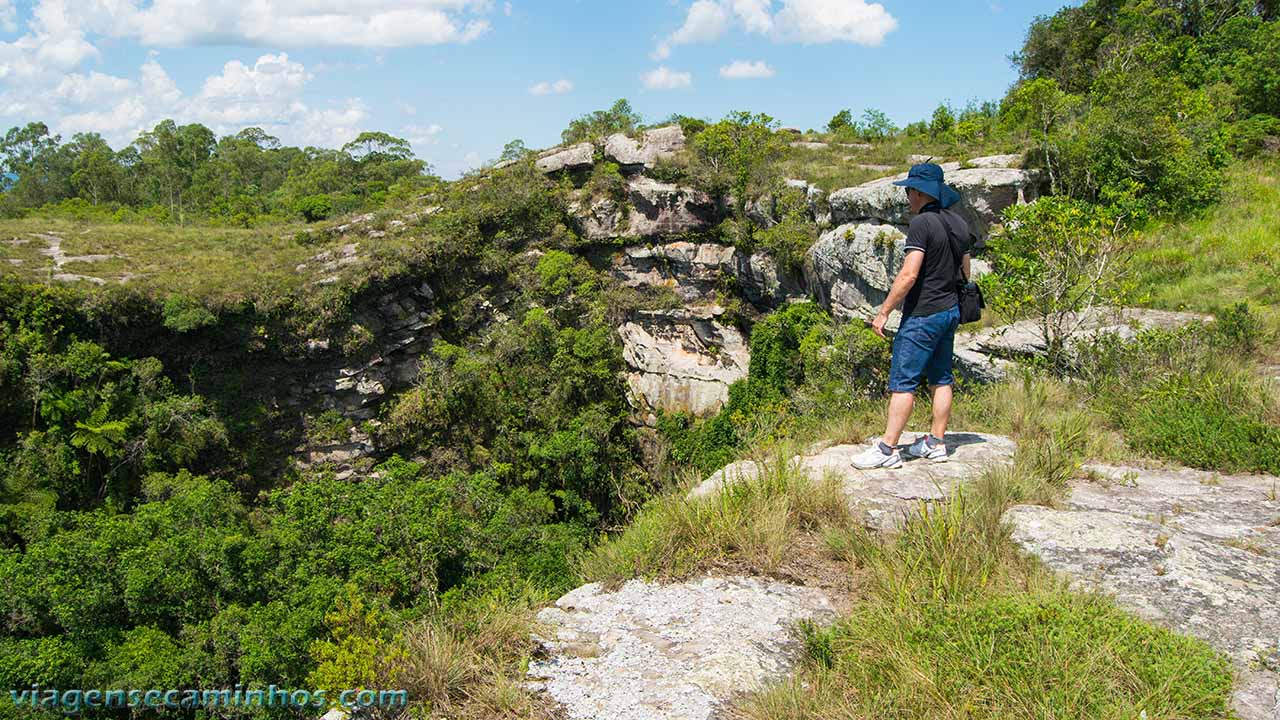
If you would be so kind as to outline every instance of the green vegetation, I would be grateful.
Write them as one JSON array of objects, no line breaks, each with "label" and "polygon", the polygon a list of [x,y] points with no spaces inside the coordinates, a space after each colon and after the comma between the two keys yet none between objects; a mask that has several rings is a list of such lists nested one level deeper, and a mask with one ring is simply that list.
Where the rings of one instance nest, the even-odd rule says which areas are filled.
[{"label": "green vegetation", "polygon": [[[1135,244],[1132,266],[1138,296],[1157,307],[1212,313],[1240,302],[1249,302],[1272,333],[1280,327],[1280,282],[1280,263],[1275,252],[1275,229],[1280,226],[1280,164],[1273,160],[1235,163],[1227,172],[1223,201],[1198,218],[1156,225],[1140,235]],[[1275,354],[1274,344],[1259,349]]]},{"label": "green vegetation", "polygon": [[[1024,77],[1000,103],[945,104],[900,130],[876,110],[838,112],[823,134],[783,133],[765,113],[735,112],[716,122],[676,115],[690,146],[650,174],[730,200],[713,238],[767,253],[794,271],[819,231],[808,194],[781,181],[799,177],[830,191],[904,169],[910,153],[949,159],[1029,149],[1028,164],[1045,169],[1058,196],[1009,211],[1007,231],[993,237],[989,301],[1007,317],[1040,320],[1053,357],[1000,385],[961,388],[955,426],[1014,435],[1017,459],[974,480],[954,503],[921,508],[900,533],[879,537],[858,528],[834,482],[801,478],[785,460],[817,438],[859,443],[881,426],[889,344],[857,323],[837,324],[814,303],[795,303],[769,315],[732,312],[751,339],[751,367],[715,417],[660,416],[656,433],[633,427],[616,327],[636,309],[670,306],[672,290],[624,288],[601,264],[568,210],[584,197],[623,197],[630,169],[599,161],[590,176],[545,177],[519,140],[503,149],[505,165],[442,184],[398,137],[367,132],[340,150],[286,148],[255,128],[219,140],[206,128],[162,123],[119,152],[91,134],[64,143],[37,122],[8,132],[0,144],[0,171],[16,173],[0,200],[0,576],[0,684],[96,687],[406,686],[419,716],[490,718],[552,716],[520,683],[533,610],[583,579],[676,578],[718,567],[782,574],[789,552],[819,553],[862,584],[853,613],[831,630],[807,632],[811,659],[799,677],[746,703],[748,717],[1223,717],[1230,679],[1225,662],[1201,645],[1146,626],[1098,598],[1070,593],[1016,552],[998,518],[1011,503],[1055,501],[1085,459],[1168,461],[1228,472],[1280,472],[1280,409],[1255,364],[1277,359],[1275,231],[1280,193],[1275,161],[1254,157],[1277,126],[1273,3],[1088,2],[1035,24],[1019,59]],[[353,367],[378,366],[378,311],[407,286],[431,303],[418,318],[431,336],[416,382],[369,418],[344,414],[292,389]],[[1060,321],[1079,308],[1124,299],[1215,314],[1203,325],[1068,348]],[[300,447],[346,443],[354,434],[372,438],[379,454],[352,480],[290,461]],[[571,122],[565,143],[644,128],[626,100]],[[739,458],[753,458],[762,472],[701,500],[683,498],[691,482]],[[104,286],[53,284],[57,272],[111,281]]]},{"label": "green vegetation", "polygon": [[1280,65],[1280,28],[1273,3],[1233,0],[1194,3],[1089,1],[1034,22],[1016,59],[1025,78],[1006,98],[1003,113],[1019,120],[1026,133],[1038,142],[1057,189],[1080,198],[1119,204],[1135,217],[1181,215],[1203,208],[1218,198],[1229,138],[1239,134],[1238,150],[1249,155],[1255,138],[1280,115],[1280,78],[1273,69]]},{"label": "green vegetation", "polygon": [[382,207],[389,199],[401,203],[437,182],[425,162],[415,159],[407,141],[381,132],[365,132],[339,150],[286,147],[257,127],[221,138],[200,124],[180,126],[169,119],[144,132],[128,147],[115,152],[97,133],[79,133],[67,143],[38,121],[10,129],[0,141],[0,218],[33,215],[92,219],[98,222],[156,222],[186,225],[194,222],[243,227],[302,219],[312,223],[339,213]]},{"label": "green vegetation", "polygon": [[779,446],[769,458],[760,458],[760,476],[737,482],[732,477],[722,490],[705,497],[688,500],[678,493],[657,498],[638,512],[624,533],[597,547],[582,561],[581,572],[588,579],[614,583],[637,577],[672,579],[687,577],[699,571],[729,563],[749,572],[768,574],[776,571],[793,550],[798,537],[849,524],[849,511],[839,481],[816,482],[802,475],[789,461],[792,447]]},{"label": "green vegetation", "polygon": [[1082,311],[1101,306],[1122,306],[1128,253],[1126,228],[1114,210],[1060,197],[1047,197],[1027,205],[1007,208],[1004,227],[998,230],[988,244],[992,272],[981,279],[991,307],[1011,323],[1029,317],[1036,320],[1045,352],[1044,361],[1052,368],[1061,369],[1068,361],[1067,341],[1077,329]]},{"label": "green vegetation", "polygon": [[568,127],[562,133],[562,141],[567,144],[600,140],[609,135],[617,133],[633,133],[641,124],[641,117],[632,110],[630,103],[625,99],[619,99],[607,110],[596,111],[571,121]]}]

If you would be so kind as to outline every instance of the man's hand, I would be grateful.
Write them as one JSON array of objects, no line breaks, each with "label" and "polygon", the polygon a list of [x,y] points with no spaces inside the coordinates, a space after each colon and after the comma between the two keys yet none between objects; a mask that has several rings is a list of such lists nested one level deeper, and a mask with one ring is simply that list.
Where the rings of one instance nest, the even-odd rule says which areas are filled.
[{"label": "man's hand", "polygon": [[877,315],[872,322],[872,328],[876,334],[883,338],[886,337],[884,330],[886,324],[888,320],[888,313],[881,311]]}]

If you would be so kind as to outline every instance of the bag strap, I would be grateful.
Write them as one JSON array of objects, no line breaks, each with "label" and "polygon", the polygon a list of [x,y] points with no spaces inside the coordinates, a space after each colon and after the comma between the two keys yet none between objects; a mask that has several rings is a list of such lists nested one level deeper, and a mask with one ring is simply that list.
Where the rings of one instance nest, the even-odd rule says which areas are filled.
[{"label": "bag strap", "polygon": [[941,225],[949,243],[955,263],[955,269],[954,274],[958,285],[962,283],[967,283],[970,279],[963,273],[963,254],[949,224],[941,215],[941,210],[937,210],[927,214],[934,216]]}]

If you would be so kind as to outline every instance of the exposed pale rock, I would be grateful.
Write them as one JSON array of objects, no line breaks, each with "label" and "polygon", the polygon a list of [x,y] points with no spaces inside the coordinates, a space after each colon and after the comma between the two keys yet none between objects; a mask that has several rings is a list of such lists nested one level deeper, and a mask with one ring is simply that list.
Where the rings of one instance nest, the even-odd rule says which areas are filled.
[{"label": "exposed pale rock", "polygon": [[[1014,204],[1030,202],[1039,197],[1040,175],[1034,171],[1006,168],[947,169],[945,181],[961,194],[963,200],[954,207],[965,217],[981,243],[985,241],[991,225],[998,222],[1004,209]],[[910,223],[910,209],[903,188],[892,183],[907,176],[903,174],[879,179],[854,187],[837,190],[829,198],[833,222],[842,223],[875,221],[905,226]]]},{"label": "exposed pale rock", "polygon": [[563,707],[568,718],[578,720],[710,720],[733,697],[760,687],[786,673],[803,652],[792,627],[801,620],[826,620],[835,617],[831,601],[819,590],[749,577],[724,577],[661,585],[634,580],[609,593],[599,584],[588,584],[569,593],[538,615],[540,640],[550,658],[529,663],[532,681]]},{"label": "exposed pale rock", "polygon": [[660,235],[673,235],[708,228],[715,221],[718,210],[713,200],[704,192],[690,188],[664,183],[645,177],[636,177],[629,182],[629,196],[632,206],[630,217],[630,234],[641,237],[650,237]]},{"label": "exposed pale rock", "polygon": [[740,292],[755,306],[762,309],[775,308],[791,299],[806,297],[802,279],[798,274],[779,267],[775,259],[767,254],[759,252],[748,254],[730,245],[677,241],[649,246],[631,245],[615,253],[611,261],[611,270],[614,276],[630,287],[665,286],[673,288],[686,303],[712,303],[728,278],[734,279]]},{"label": "exposed pale rock", "polygon": [[1275,720],[1280,717],[1279,675],[1280,663],[1280,504],[1275,495],[1280,479],[1262,476],[1230,476],[1184,469],[1166,470],[1097,466],[1089,468],[1093,480],[1074,482],[1069,498],[1058,507],[1020,506],[1008,510],[1004,518],[1013,525],[1013,540],[1052,568],[1065,573],[1082,586],[1103,591],[1140,616],[1201,639],[1232,658],[1240,674],[1235,701],[1238,715],[1249,720]]},{"label": "exposed pale rock", "polygon": [[[1131,339],[1140,331],[1152,328],[1171,329],[1209,320],[1209,316],[1193,313],[1137,308],[1094,307],[1078,314],[1068,314],[1066,324],[1070,331],[1067,342],[1068,352],[1073,345],[1090,342],[1102,335],[1114,335],[1126,340]],[[958,338],[957,346],[999,358],[1022,359],[1043,355],[1046,349],[1038,323],[1034,320],[1024,320],[1007,325],[984,329]]]},{"label": "exposed pale rock", "polygon": [[[812,454],[793,457],[790,462],[816,481],[828,474],[840,479],[851,507],[862,516],[868,526],[879,529],[897,527],[906,512],[925,502],[945,500],[959,484],[978,475],[987,467],[1008,462],[1012,457],[1015,447],[1012,440],[1001,436],[963,432],[948,432],[947,439],[949,461],[944,463],[915,460],[906,461],[900,469],[858,470],[851,460],[865,449],[865,445],[835,445]],[[732,463],[712,474],[689,493],[690,498],[705,497],[718,492],[727,484],[756,477],[760,471],[758,463],[749,460]],[[903,439],[904,445],[915,439]]]},{"label": "exposed pale rock", "polygon": [[590,168],[594,161],[594,147],[589,141],[562,148],[554,148],[540,154],[535,162],[536,169],[548,174],[557,172],[583,170]]},{"label": "exposed pale rock", "polygon": [[1016,168],[1021,167],[1024,159],[1023,154],[1004,154],[978,157],[967,160],[967,165],[973,168]]},{"label": "exposed pale rock", "polygon": [[608,136],[604,142],[604,155],[625,168],[640,166],[651,169],[656,166],[659,160],[673,156],[685,147],[686,141],[682,128],[678,124],[643,131],[640,141],[621,133]]},{"label": "exposed pale rock", "polygon": [[903,260],[905,235],[893,225],[869,223],[844,224],[823,234],[807,253],[805,267],[807,286],[816,299],[839,320],[874,317],[874,309],[882,303]]},{"label": "exposed pale rock", "polygon": [[913,165],[933,162],[934,163],[939,163],[939,159],[935,156],[916,154],[911,154],[906,157],[907,163]]},{"label": "exposed pale rock", "polygon": [[720,308],[700,308],[640,312],[618,329],[623,345],[623,356],[629,370],[626,379],[630,391],[629,398],[640,413],[662,410],[669,412],[688,412],[697,416],[713,415],[727,401],[729,384],[746,377],[749,364],[749,348],[741,333],[735,327],[722,325],[715,320]]},{"label": "exposed pale rock", "polygon": [[717,287],[727,273],[733,272],[739,252],[734,246],[715,243],[694,243],[683,241],[655,245],[631,245],[614,254],[611,273],[629,287],[652,286],[671,286],[686,303],[712,301]]},{"label": "exposed pale rock", "polygon": [[570,205],[570,212],[574,215],[583,234],[592,241],[624,237],[647,238],[663,236],[674,236],[710,228],[719,217],[719,207],[705,192],[690,188],[664,183],[642,175],[636,175],[628,181],[627,202],[625,206],[608,197],[589,199],[581,198]]},{"label": "exposed pale rock", "polygon": [[807,142],[798,141],[794,142],[790,142],[789,146],[794,148],[814,150],[820,150],[829,148],[830,144],[823,142]]}]

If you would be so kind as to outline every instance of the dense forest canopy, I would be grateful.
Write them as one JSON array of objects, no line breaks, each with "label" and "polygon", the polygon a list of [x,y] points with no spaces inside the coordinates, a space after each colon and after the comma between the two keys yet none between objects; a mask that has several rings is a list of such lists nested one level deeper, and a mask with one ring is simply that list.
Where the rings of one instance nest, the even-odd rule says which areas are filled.
[{"label": "dense forest canopy", "polygon": [[[464,626],[490,606],[565,590],[577,580],[572,561],[607,530],[619,528],[654,491],[630,424],[617,327],[625,313],[672,301],[620,287],[577,253],[588,244],[572,227],[568,197],[575,189],[622,196],[627,183],[616,164],[599,162],[581,189],[535,170],[528,147],[515,140],[502,153],[507,166],[443,183],[400,137],[366,131],[339,150],[287,147],[256,127],[220,138],[204,126],[163,121],[118,151],[93,132],[62,139],[38,121],[10,129],[0,142],[0,217],[68,213],[91,221],[249,225],[321,219],[356,210],[404,206],[429,193],[432,212],[416,213],[413,251],[388,262],[394,272],[431,284],[438,331],[415,387],[387,404],[377,422],[361,425],[386,452],[376,472],[352,482],[323,471],[282,470],[291,449],[256,443],[281,417],[266,368],[303,364],[315,307],[282,301],[270,311],[251,303],[211,310],[189,297],[158,298],[0,280],[0,588],[0,686],[126,687],[387,686],[403,681],[392,669],[410,624],[445,617]],[[997,146],[1025,148],[1061,198],[1040,208],[1060,225],[1082,214],[1128,225],[1193,215],[1217,201],[1228,161],[1257,153],[1280,126],[1280,1],[1092,0],[1036,21],[1016,59],[1021,76],[1003,99],[956,109],[943,104],[928,117],[898,129],[881,111],[837,111],[824,139],[889,144],[896,158],[924,146],[955,151]],[[671,465],[707,471],[741,453],[757,420],[838,404],[883,388],[887,346],[859,325],[836,326],[816,304],[797,303],[754,323],[749,376],[733,386],[724,412],[700,424],[679,415],[659,419]],[[745,207],[777,187],[791,137],[764,113],[734,112],[717,122],[673,115],[689,139],[682,166],[661,165],[654,174],[735,202],[713,239],[771,252],[782,264],[797,265],[818,232],[816,223],[779,200],[783,220],[768,228],[754,227]],[[578,143],[644,127],[629,103],[574,119],[561,138]],[[372,279],[364,287],[329,289],[324,311],[354,329],[353,306],[385,291]],[[344,437],[355,426],[340,416],[307,417],[304,432]],[[499,290],[504,297],[502,323],[480,324]],[[1035,240],[1036,214],[1025,211],[1024,243]],[[813,392],[809,406],[793,403],[798,387]]]},{"label": "dense forest canopy", "polygon": [[334,214],[381,206],[388,198],[409,197],[436,182],[427,163],[414,157],[408,141],[380,132],[364,132],[338,150],[282,146],[279,140],[255,126],[221,138],[201,124],[179,125],[169,119],[142,133],[131,145],[116,151],[97,133],[78,133],[65,142],[40,121],[9,129],[0,142],[0,218],[44,207],[105,219],[152,220],[185,224],[196,220],[245,226],[298,219],[316,221]]}]

